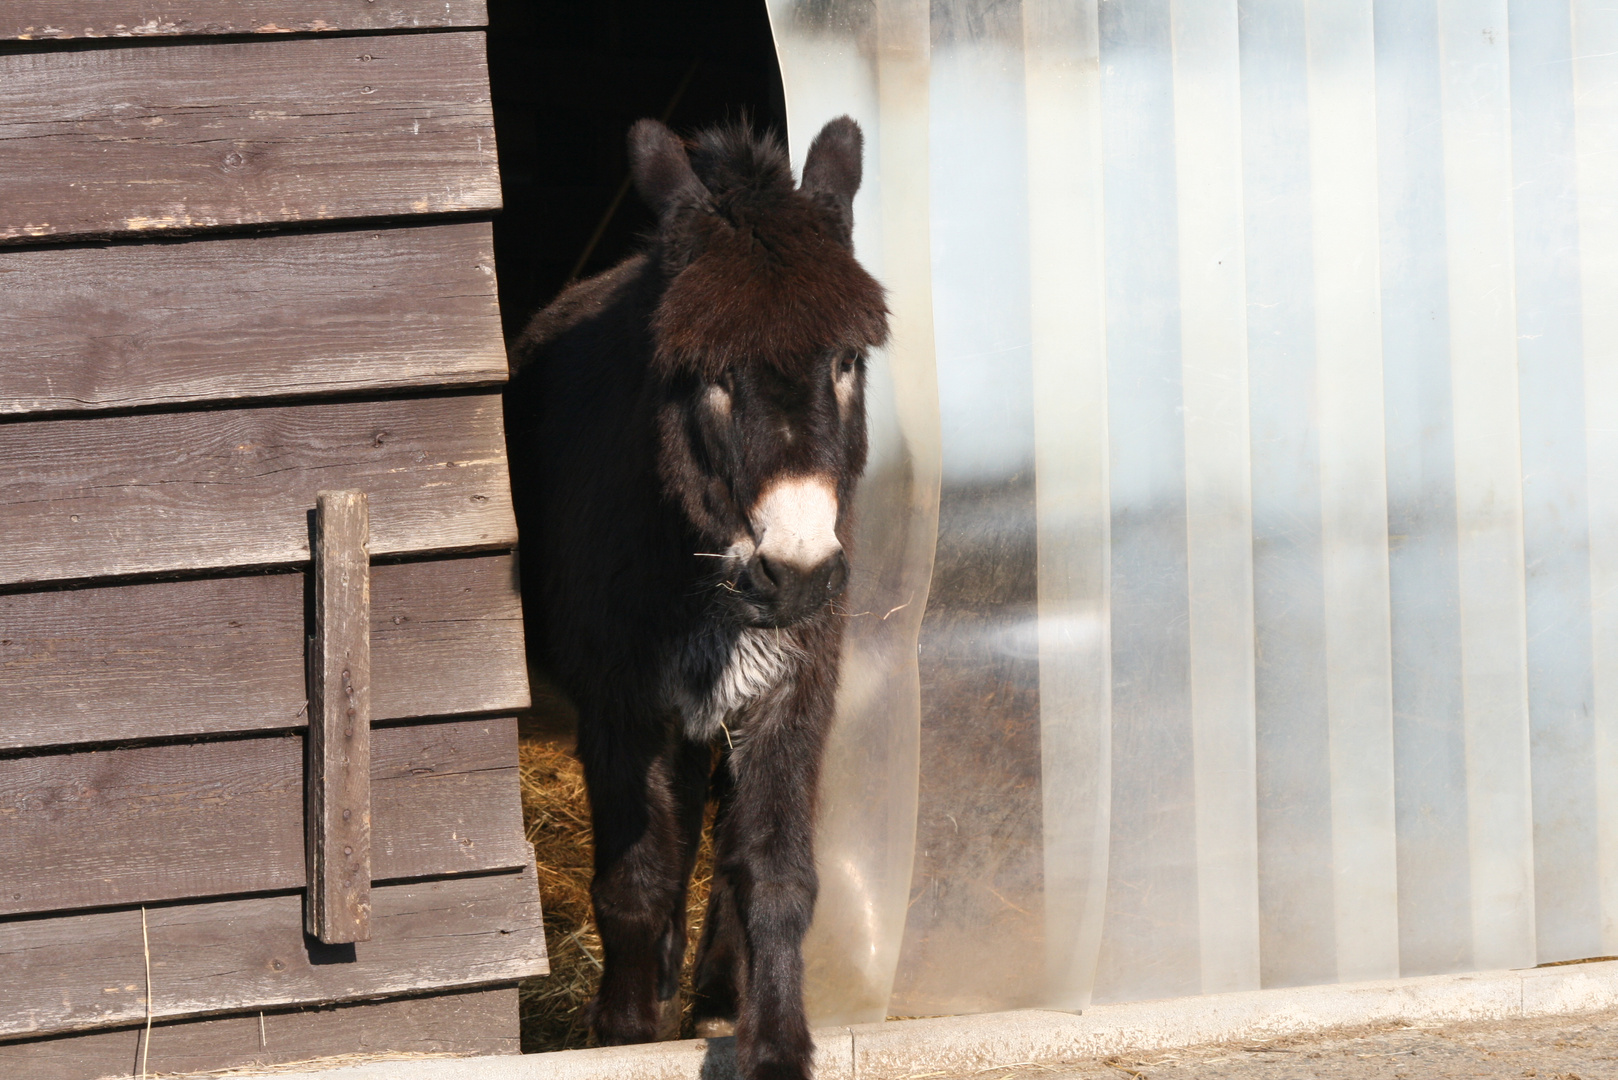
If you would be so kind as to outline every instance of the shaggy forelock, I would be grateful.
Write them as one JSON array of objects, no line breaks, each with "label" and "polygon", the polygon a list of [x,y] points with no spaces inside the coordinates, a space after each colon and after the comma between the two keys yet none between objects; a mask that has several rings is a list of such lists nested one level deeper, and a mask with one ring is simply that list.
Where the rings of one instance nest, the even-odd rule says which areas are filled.
[{"label": "shaggy forelock", "polygon": [[771,190],[792,191],[793,180],[787,151],[774,130],[758,135],[743,123],[733,123],[704,130],[693,137],[687,147],[692,169],[717,202],[729,201],[744,207],[750,195],[760,195]]},{"label": "shaggy forelock", "polygon": [[883,289],[854,259],[836,213],[795,187],[786,152],[774,134],[756,136],[740,124],[702,132],[690,147],[691,165],[711,196],[704,205],[687,207],[662,224],[662,256],[673,276],[653,321],[657,363],[669,373],[688,371],[710,380],[728,368],[764,362],[793,377],[803,374],[827,349],[872,349],[887,339],[887,311]]}]

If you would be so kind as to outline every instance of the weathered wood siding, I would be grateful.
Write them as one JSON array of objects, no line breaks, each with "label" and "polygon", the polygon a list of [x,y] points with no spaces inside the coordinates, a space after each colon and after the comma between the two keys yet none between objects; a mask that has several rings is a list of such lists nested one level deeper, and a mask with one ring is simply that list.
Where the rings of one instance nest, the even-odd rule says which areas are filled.
[{"label": "weathered wood siding", "polygon": [[499,394],[474,395],[16,422],[0,426],[0,587],[185,570],[260,567],[306,562],[309,557],[309,518],[318,490],[336,487],[364,489],[372,498],[372,556],[511,547],[516,541]]},{"label": "weathered wood siding", "polygon": [[192,0],[182,5],[154,6],[113,0],[21,0],[0,8],[0,39],[39,40],[287,33],[461,27],[482,27],[486,22],[486,5],[480,0],[382,0],[346,0],[311,4],[305,0]]},{"label": "weathered wood siding", "polygon": [[[499,387],[506,377],[488,216],[500,199],[479,1],[238,0],[170,5],[0,0],[0,408],[0,1074],[78,1080],[125,1071],[142,1051],[155,1071],[201,1070],[369,1051],[516,1052],[515,980],[547,970],[533,857],[522,831],[513,713],[529,704]],[[369,642],[370,758],[350,784],[369,823],[370,940],[327,946],[305,936],[311,526],[318,491],[363,491],[369,514]],[[151,996],[140,932],[143,907],[150,941]]]},{"label": "weathered wood siding", "polygon": [[[520,1051],[517,994],[515,987],[435,994],[383,1002],[261,1011],[231,1017],[154,1023],[148,1063],[151,1074],[160,1076],[306,1061],[318,1057],[373,1053],[460,1054],[514,1054]],[[44,1037],[0,1045],[0,1060],[10,1075],[31,1080],[83,1080],[87,1077],[127,1077],[142,1057],[144,1024],[70,1037]]]},{"label": "weathered wood siding", "polygon": [[47,237],[155,234],[251,224],[304,222],[450,211],[489,211],[499,207],[500,195],[482,33],[460,33],[313,39],[0,55],[0,85],[6,86],[6,108],[0,112],[0,241]]},{"label": "weathered wood siding", "polygon": [[496,294],[490,226],[478,223],[220,239],[212,242],[48,248],[19,251],[0,257],[0,340],[6,343],[8,372],[0,385],[0,415],[68,412],[257,398],[503,383],[507,367]]},{"label": "weathered wood siding", "polygon": [[[304,738],[298,734],[0,759],[0,915],[163,901],[186,897],[301,889],[304,885]],[[372,735],[372,856],[376,881],[523,867],[533,856],[522,835],[515,750],[516,722],[508,718],[378,728]]]},{"label": "weathered wood siding", "polygon": [[[0,595],[0,750],[78,743],[294,729],[305,726],[306,689],[303,650],[306,574],[284,573]],[[521,710],[529,704],[515,561],[509,554],[376,565],[372,585],[373,709],[377,720]]]},{"label": "weathered wood siding", "polygon": [[[532,956],[543,952],[543,936],[534,869],[519,872],[380,886],[373,891],[373,939],[352,946],[312,947],[303,936],[301,894],[237,899],[146,909],[152,977],[151,1014],[156,1018],[204,1015],[243,1009],[315,1003],[469,984],[495,984],[532,973]],[[147,1014],[141,909],[123,910],[8,922],[0,934],[0,1037],[78,1030],[144,1020]]]}]

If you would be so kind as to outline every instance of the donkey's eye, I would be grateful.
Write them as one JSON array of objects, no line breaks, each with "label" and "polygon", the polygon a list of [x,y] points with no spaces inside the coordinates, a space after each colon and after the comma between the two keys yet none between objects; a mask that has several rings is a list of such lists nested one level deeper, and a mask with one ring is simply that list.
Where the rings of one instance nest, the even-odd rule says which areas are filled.
[{"label": "donkey's eye", "polygon": [[728,416],[731,408],[732,396],[729,390],[728,378],[723,378],[710,383],[703,393],[702,399],[710,413],[721,416]]},{"label": "donkey's eye", "polygon": [[854,371],[860,358],[858,353],[851,351],[847,351],[839,355],[837,366],[837,374],[841,377],[851,375]]}]

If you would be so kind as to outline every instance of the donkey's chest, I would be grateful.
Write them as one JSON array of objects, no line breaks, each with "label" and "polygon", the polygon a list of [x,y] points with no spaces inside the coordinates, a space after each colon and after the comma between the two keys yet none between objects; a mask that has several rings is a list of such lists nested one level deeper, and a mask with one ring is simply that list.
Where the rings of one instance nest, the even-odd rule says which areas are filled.
[{"label": "donkey's chest", "polygon": [[686,738],[701,742],[712,741],[740,713],[785,688],[793,678],[795,650],[786,632],[762,629],[746,629],[729,641],[712,638],[695,638],[687,644],[676,661],[667,684],[668,703],[680,714]]}]

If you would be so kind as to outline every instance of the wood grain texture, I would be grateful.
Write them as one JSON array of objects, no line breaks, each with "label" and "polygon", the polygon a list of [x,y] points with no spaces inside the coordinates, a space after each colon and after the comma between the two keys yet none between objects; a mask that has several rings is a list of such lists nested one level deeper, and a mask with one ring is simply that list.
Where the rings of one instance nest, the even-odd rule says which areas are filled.
[{"label": "wood grain texture", "polygon": [[[0,596],[0,716],[0,749],[84,742],[288,728],[304,725],[303,575],[282,574]],[[373,711],[381,719],[524,709],[528,704],[520,608],[513,557],[500,555],[373,567]]]},{"label": "wood grain texture", "polygon": [[376,719],[450,715],[461,712],[527,709],[530,702],[517,559],[510,554],[373,567],[372,594],[373,712]]},{"label": "wood grain texture", "polygon": [[94,0],[5,0],[0,3],[0,39],[35,40],[218,35],[222,34],[316,32],[484,26],[488,20],[483,0],[327,0],[315,3],[292,0],[190,0],[182,4],[155,5]]},{"label": "wood grain texture", "polygon": [[[0,596],[0,749],[302,727],[305,723],[304,608],[305,574],[264,575]],[[373,716],[381,720],[524,709],[529,703],[515,558],[499,554],[372,567]]]},{"label": "wood grain texture", "polygon": [[371,865],[371,697],[369,533],[366,497],[364,491],[321,491],[317,498],[313,560],[314,590],[314,634],[309,644],[309,718],[307,726],[305,844],[307,874],[306,931],[327,945],[369,940]]},{"label": "wood grain texture", "polygon": [[[310,946],[302,930],[301,893],[148,909],[153,1017],[161,1019],[501,983],[548,972],[536,875],[532,867],[520,873],[473,876],[380,887],[373,892],[373,940],[350,947]],[[147,1017],[140,909],[0,923],[0,1036],[20,1036],[134,1023]]]},{"label": "wood grain texture", "polygon": [[89,235],[153,234],[228,226],[499,208],[500,194],[482,32],[207,44],[172,47],[0,54],[0,85],[6,86],[6,109],[0,115],[0,240]]},{"label": "wood grain texture", "polygon": [[[518,998],[515,986],[402,999],[267,1012],[250,1014],[216,1019],[171,1021],[153,1026],[148,1066],[152,1075],[166,1075],[267,1066],[337,1056],[394,1054],[515,1054],[520,1052]],[[100,1080],[105,1077],[137,1075],[143,1028],[135,1027],[68,1036],[0,1043],[0,1075],[37,1080]]]},{"label": "wood grain texture", "polygon": [[371,506],[371,553],[377,555],[511,546],[515,539],[499,395],[449,397],[0,424],[0,584],[22,584],[187,569],[263,566],[304,562],[309,559],[308,516],[319,488],[365,489]]},{"label": "wood grain texture", "polygon": [[184,243],[0,250],[0,336],[8,361],[0,367],[0,415],[175,404],[198,401],[504,382],[508,372],[497,301],[490,225],[481,222],[429,227],[205,239]]},{"label": "wood grain texture", "polygon": [[[304,744],[300,736],[272,736],[237,740],[0,759],[0,916],[301,888],[307,884],[304,849]],[[533,857],[524,837],[517,770],[515,719],[503,718],[378,729],[373,735],[371,853],[377,880],[505,869],[527,865]]]}]

